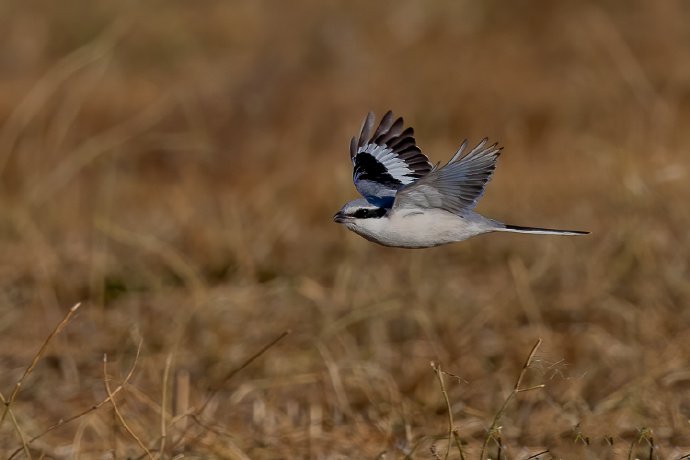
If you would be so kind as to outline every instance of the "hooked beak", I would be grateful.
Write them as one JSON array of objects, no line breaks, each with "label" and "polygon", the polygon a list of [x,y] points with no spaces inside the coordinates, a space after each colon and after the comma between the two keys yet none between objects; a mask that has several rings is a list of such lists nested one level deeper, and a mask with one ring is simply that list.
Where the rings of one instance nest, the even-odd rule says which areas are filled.
[{"label": "hooked beak", "polygon": [[334,222],[339,223],[343,223],[347,221],[348,219],[348,217],[344,215],[341,211],[338,211],[334,216],[333,218]]}]

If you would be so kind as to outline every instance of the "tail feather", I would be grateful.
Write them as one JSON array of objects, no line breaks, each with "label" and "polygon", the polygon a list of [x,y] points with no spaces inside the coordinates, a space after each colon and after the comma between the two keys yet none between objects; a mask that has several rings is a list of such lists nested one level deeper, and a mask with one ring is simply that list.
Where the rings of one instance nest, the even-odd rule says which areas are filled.
[{"label": "tail feather", "polygon": [[511,232],[518,233],[537,234],[550,235],[586,235],[590,233],[586,231],[566,230],[553,229],[533,227],[526,227],[506,224],[503,228],[499,229],[499,231]]}]

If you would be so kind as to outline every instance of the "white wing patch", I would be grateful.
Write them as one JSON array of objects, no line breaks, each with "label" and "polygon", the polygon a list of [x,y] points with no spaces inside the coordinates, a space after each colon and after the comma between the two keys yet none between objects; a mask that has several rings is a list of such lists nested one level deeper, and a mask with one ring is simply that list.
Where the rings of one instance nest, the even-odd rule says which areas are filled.
[{"label": "white wing patch", "polygon": [[395,179],[405,185],[413,182],[417,178],[409,176],[415,173],[393,150],[385,146],[373,144],[367,144],[362,148],[358,149],[358,153],[367,153],[371,155],[384,166],[388,174],[389,174]]}]

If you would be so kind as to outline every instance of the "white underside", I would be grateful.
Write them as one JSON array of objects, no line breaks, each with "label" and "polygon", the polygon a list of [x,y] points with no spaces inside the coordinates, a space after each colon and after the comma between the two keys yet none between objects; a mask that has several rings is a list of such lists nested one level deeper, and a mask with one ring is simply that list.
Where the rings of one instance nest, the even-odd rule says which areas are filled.
[{"label": "white underside", "polygon": [[441,209],[399,209],[391,210],[388,215],[380,218],[357,219],[345,223],[347,228],[369,240],[387,246],[409,248],[424,248],[462,241],[474,236],[495,231],[517,233],[549,235],[581,235],[587,232],[537,228],[507,226],[500,222],[486,218],[475,212],[468,210],[461,215],[456,215]]},{"label": "white underside", "polygon": [[473,212],[461,217],[440,209],[427,209],[423,211],[403,209],[392,211],[385,217],[369,219],[361,219],[344,224],[351,230],[367,239],[386,246],[409,248],[426,248],[465,240],[470,237],[497,230],[503,230],[503,224],[493,221]]}]

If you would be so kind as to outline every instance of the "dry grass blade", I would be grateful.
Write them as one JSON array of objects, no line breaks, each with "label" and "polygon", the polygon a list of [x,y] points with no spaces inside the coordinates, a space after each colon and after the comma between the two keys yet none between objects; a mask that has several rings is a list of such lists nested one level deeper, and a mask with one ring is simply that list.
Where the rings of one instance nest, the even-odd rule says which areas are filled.
[{"label": "dry grass blade", "polygon": [[452,412],[452,407],[447,392],[443,378],[444,371],[441,370],[441,365],[431,361],[431,366],[435,373],[439,382],[442,393],[447,407],[448,417],[448,443],[444,459],[448,459],[450,453],[451,443],[451,438],[453,439],[460,454],[460,458],[464,460],[464,455],[457,430],[454,428],[454,424]]},{"label": "dry grass blade", "polygon": [[[76,420],[96,410],[106,403],[111,400],[112,397],[119,393],[132,377],[138,361],[140,354],[143,341],[139,341],[137,351],[133,363],[124,380],[112,392],[112,393],[98,403],[79,413],[70,417],[61,420],[37,435],[28,440],[26,444],[29,445],[52,431],[60,427]],[[22,451],[23,447],[20,447],[13,452],[7,459],[10,460],[15,457],[18,453]]]},{"label": "dry grass blade", "polygon": [[521,384],[525,374],[543,340],[539,338],[531,350],[524,363],[513,389],[504,401],[502,405],[495,415],[494,418],[483,443],[480,455],[480,460],[483,460],[486,448],[490,440],[494,438],[494,434],[499,421],[506,409],[508,405],[518,393],[536,389],[543,388],[544,384],[522,389]]},{"label": "dry grass blade", "polygon": [[[199,409],[193,410],[185,414],[181,414],[172,421],[173,424],[178,421],[190,416],[200,425],[204,426],[199,419],[208,405],[216,395],[223,387],[227,382],[278,343],[291,333],[290,329],[284,331],[274,339],[252,355],[239,366],[230,371],[212,391]],[[186,438],[188,427],[183,430],[174,444],[177,445]]]},{"label": "dry grass blade", "polygon": [[170,424],[179,423],[178,429],[184,432],[187,427],[187,423],[186,416],[189,412],[190,392],[190,373],[185,369],[180,369],[177,373],[174,384],[174,397],[172,407],[172,411],[173,418]]},{"label": "dry grass blade", "polygon": [[132,437],[151,460],[154,458],[149,450],[142,441],[133,431],[129,425],[128,425],[114,400],[114,395],[111,390],[107,373],[107,354],[103,354],[103,377],[104,383],[109,400],[114,410],[118,420],[126,431]]},{"label": "dry grass blade", "polygon": [[530,455],[530,456],[525,458],[525,460],[537,459],[542,455],[549,453],[551,452],[547,449],[547,450],[542,451],[535,454]]},{"label": "dry grass blade", "polygon": [[323,342],[317,340],[316,346],[325,363],[329,378],[332,387],[337,401],[338,409],[349,416],[353,415],[352,407],[345,388],[339,367],[328,348]]},{"label": "dry grass blade", "polygon": [[34,356],[31,363],[25,370],[23,374],[15,386],[8,400],[3,402],[5,406],[2,416],[0,416],[0,426],[1,426],[19,392],[24,381],[35,368],[38,362],[44,354],[49,344],[53,338],[62,331],[62,330],[69,322],[79,308],[82,303],[77,303],[69,310],[63,319],[51,333],[47,337],[38,351]]},{"label": "dry grass blade", "polygon": [[115,224],[101,219],[95,220],[95,226],[104,234],[115,241],[148,251],[159,257],[177,274],[189,285],[197,305],[202,302],[204,289],[202,280],[196,268],[181,254],[161,241],[149,235],[140,235]]},{"label": "dry grass blade", "polygon": [[465,460],[464,451],[463,453],[462,445],[462,441],[459,435],[459,434],[458,430],[454,428],[452,434],[453,432],[453,437],[456,447],[459,451],[461,460]]},{"label": "dry grass blade", "polygon": [[28,194],[28,199],[32,204],[37,205],[44,202],[72,180],[86,167],[102,155],[123,144],[138,134],[146,131],[162,119],[165,114],[169,112],[172,105],[172,98],[164,96],[131,118],[102,132],[90,138],[72,152],[69,158],[52,171],[31,189]]},{"label": "dry grass blade", "polygon": [[23,446],[17,451],[22,451],[22,449],[29,460],[31,456],[25,436],[12,410],[9,406],[7,401],[0,392],[0,402],[6,405],[6,412],[8,413],[13,426]]},{"label": "dry grass blade", "polygon": [[278,336],[255,353],[246,360],[238,367],[230,371],[212,391],[210,396],[205,401],[196,413],[201,415],[205,409],[218,392],[224,387],[227,382],[261,356],[291,333],[290,329],[284,331]]},{"label": "dry grass blade", "polygon": [[107,28],[101,36],[79,48],[61,59],[38,81],[32,89],[16,107],[0,131],[0,174],[4,171],[9,158],[22,131],[32,117],[36,116],[49,99],[65,81],[80,70],[107,55],[128,28],[127,21],[117,20]]},{"label": "dry grass blade", "polygon": [[637,439],[631,441],[629,448],[628,455],[628,459],[634,459],[634,449],[636,444],[638,445],[642,443],[643,441],[647,443],[649,447],[649,454],[648,458],[651,460],[653,456],[655,448],[654,439],[652,435],[652,430],[646,427],[644,427],[639,429],[639,435]]},{"label": "dry grass blade", "polygon": [[165,365],[162,387],[161,408],[161,420],[160,425],[161,435],[159,457],[163,458],[165,451],[165,444],[167,435],[166,430],[166,414],[167,392],[170,369],[172,361],[172,354],[168,354]]},{"label": "dry grass blade", "polygon": [[223,446],[222,452],[218,451],[218,447],[211,445],[207,446],[211,449],[221,458],[229,458],[235,460],[250,460],[250,457],[242,451],[229,434],[205,424],[196,417],[197,416],[191,415],[192,420],[207,431],[215,434],[218,436],[223,438],[222,446]]}]

